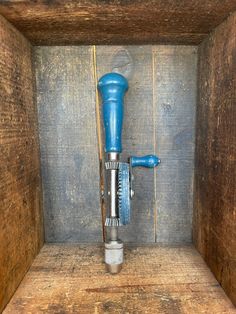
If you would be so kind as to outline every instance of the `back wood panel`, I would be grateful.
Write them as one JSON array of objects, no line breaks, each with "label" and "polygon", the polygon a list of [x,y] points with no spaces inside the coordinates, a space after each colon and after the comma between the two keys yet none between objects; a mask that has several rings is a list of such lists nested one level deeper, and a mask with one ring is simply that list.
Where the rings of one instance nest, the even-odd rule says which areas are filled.
[{"label": "back wood panel", "polygon": [[197,114],[196,162],[194,216],[194,242],[215,275],[235,305],[236,303],[236,91],[236,13],[218,28],[211,35],[199,48],[199,100]]},{"label": "back wood panel", "polygon": [[34,97],[34,75],[31,61],[32,53],[30,44],[23,36],[4,19],[0,16],[0,312],[8,301],[24,276],[41,247],[43,242],[43,226],[41,206],[41,188],[38,132],[36,103]]},{"label": "back wood panel", "polygon": [[121,234],[126,241],[145,242],[151,242],[155,241],[169,243],[192,242],[192,206],[194,158],[195,113],[196,97],[197,47],[177,46],[114,46],[108,47],[100,46],[96,48],[98,77],[110,71],[117,72],[126,76],[129,82],[129,90],[125,96],[123,136],[123,148],[122,159],[127,161],[127,157],[133,154],[141,155],[156,152],[162,159],[162,164],[154,170],[138,168],[134,170],[134,180],[135,196],[132,202],[132,224],[124,228]]},{"label": "back wood panel", "polygon": [[95,86],[93,76],[93,55],[92,47],[40,47],[35,49],[35,60],[37,83],[41,154],[42,175],[43,181],[45,226],[46,242],[102,242],[102,229],[100,204],[99,167],[96,127],[95,104]]},{"label": "back wood panel", "polygon": [[[190,242],[191,238],[193,156],[194,152],[194,126],[196,83],[196,48],[175,46],[106,46],[90,47],[46,47],[36,48],[36,59],[41,146],[42,167],[44,194],[46,237],[47,241],[66,242],[101,241],[102,222],[100,218],[99,183],[99,170],[98,145],[100,145],[100,158],[104,160],[103,147],[104,138],[101,111],[101,102],[95,96],[96,80],[106,73],[113,71],[121,73],[129,79],[129,90],[125,97],[123,135],[123,150],[121,158],[125,162],[130,155],[143,155],[156,152],[162,159],[161,167],[154,169],[134,168],[134,182],[135,196],[132,202],[132,216],[131,225],[119,228],[121,237],[126,242]],[[96,121],[95,106],[101,119]]]},{"label": "back wood panel", "polygon": [[195,140],[195,120],[197,77],[197,48],[184,46],[156,46],[154,49],[154,88],[155,124],[155,149],[162,161],[156,173],[156,201],[157,213],[156,241],[168,243],[180,242],[192,242],[192,219],[193,197],[194,152]]}]

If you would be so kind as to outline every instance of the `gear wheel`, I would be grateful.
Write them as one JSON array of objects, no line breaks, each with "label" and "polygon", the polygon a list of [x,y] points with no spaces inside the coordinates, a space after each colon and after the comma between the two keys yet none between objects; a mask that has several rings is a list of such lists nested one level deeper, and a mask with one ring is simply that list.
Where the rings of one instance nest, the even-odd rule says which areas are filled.
[{"label": "gear wheel", "polygon": [[119,170],[118,179],[119,183],[118,185],[119,205],[119,210],[120,224],[123,225],[129,224],[130,220],[131,203],[130,200],[130,181],[129,164],[127,163],[119,163]]}]

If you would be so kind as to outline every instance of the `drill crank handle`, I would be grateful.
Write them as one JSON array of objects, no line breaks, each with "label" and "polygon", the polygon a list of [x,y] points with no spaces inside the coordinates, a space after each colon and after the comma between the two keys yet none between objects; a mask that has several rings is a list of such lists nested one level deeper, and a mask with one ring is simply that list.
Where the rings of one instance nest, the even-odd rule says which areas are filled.
[{"label": "drill crank handle", "polygon": [[159,165],[161,161],[160,160],[157,156],[153,155],[147,155],[145,156],[138,157],[134,156],[130,157],[130,163],[132,167],[140,167],[153,168]]}]

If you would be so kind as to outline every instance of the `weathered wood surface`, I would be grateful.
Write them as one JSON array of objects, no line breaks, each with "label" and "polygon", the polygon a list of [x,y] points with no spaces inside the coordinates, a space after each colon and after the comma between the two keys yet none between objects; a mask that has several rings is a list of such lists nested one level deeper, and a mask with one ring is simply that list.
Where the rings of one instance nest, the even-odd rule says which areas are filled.
[{"label": "weathered wood surface", "polygon": [[0,3],[0,13],[16,26],[33,44],[40,45],[85,44],[144,44],[161,43],[184,44],[199,44],[211,30],[221,23],[229,14],[236,10],[236,4],[235,0],[223,0],[219,1],[211,0],[185,0],[177,1],[167,0],[154,1],[136,0],[130,1],[124,0],[120,1],[116,0],[95,1],[91,0],[68,0],[46,1],[42,0],[36,1],[24,1],[2,0]]},{"label": "weathered wood surface", "polygon": [[[124,118],[122,138],[122,142],[123,150],[121,160],[126,161],[129,156],[134,155],[143,155],[154,152],[153,132],[154,128],[153,109],[153,101],[152,96],[153,92],[152,75],[152,46],[127,46],[113,46],[109,47],[101,46],[96,48],[96,61],[97,75],[99,78],[106,73],[113,71],[119,72],[128,78],[129,84],[129,89],[125,96],[124,111]],[[132,202],[132,211],[131,224],[125,227],[120,227],[120,236],[124,241],[140,243],[145,242],[155,242],[155,221],[154,178],[154,170],[140,168],[134,169],[135,183],[134,181],[135,196]]]},{"label": "weathered wood surface", "polygon": [[236,304],[236,92],[236,15],[234,14],[215,31],[199,48],[199,100],[197,114],[196,160],[195,169],[196,173],[195,180],[194,233],[194,241],[198,249],[232,301]]},{"label": "weathered wood surface", "polygon": [[103,262],[103,248],[96,246],[60,245],[45,245],[35,260],[31,268],[5,310],[3,314],[22,313],[107,313],[151,313],[186,314],[207,313],[211,314],[236,313],[236,310],[196,250],[192,246],[176,247],[130,247],[125,250],[125,262],[122,272],[116,276],[105,273],[105,268]]},{"label": "weathered wood surface", "polygon": [[155,150],[157,154],[163,161],[155,173],[156,177],[156,204],[157,212],[156,241],[169,243],[180,242],[192,242],[192,215],[193,193],[194,155],[195,133],[195,119],[196,99],[197,47],[175,46],[156,46],[154,49],[154,81],[153,85],[155,116]]},{"label": "weathered wood surface", "polygon": [[41,152],[41,164],[43,184],[45,225],[46,242],[98,242],[102,241],[101,213],[100,206],[99,165],[96,129],[95,102],[95,86],[93,68],[93,55],[92,47],[43,47],[35,49],[35,59],[37,83],[39,120]]},{"label": "weathered wood surface", "polygon": [[32,70],[31,59],[31,46],[25,38],[4,19],[0,16],[0,312],[16,289],[42,245],[43,239],[43,230],[41,206],[41,186],[40,177],[38,133],[36,104],[34,100],[34,74]]},{"label": "weathered wood surface", "polygon": [[[93,48],[93,62],[91,57],[92,47],[46,47],[36,48],[36,61],[42,164],[46,235],[46,239],[51,242],[86,241],[101,241],[100,232],[102,227],[100,218],[98,145],[102,146],[103,131],[102,116],[96,132],[95,102],[97,105],[97,110],[101,115],[101,102],[95,99],[96,80],[107,72],[116,71],[126,76],[129,81],[129,90],[125,97],[122,160],[126,160],[129,155],[142,155],[157,152],[163,161],[158,170],[138,168],[134,170],[135,182],[134,181],[135,195],[132,204],[132,224],[121,228],[121,238],[127,242],[164,242],[168,243],[179,242],[191,242],[192,192],[195,102],[196,92],[196,47],[162,46],[101,46]],[[83,164],[80,169],[76,164]],[[81,157],[76,159],[77,154]]]}]

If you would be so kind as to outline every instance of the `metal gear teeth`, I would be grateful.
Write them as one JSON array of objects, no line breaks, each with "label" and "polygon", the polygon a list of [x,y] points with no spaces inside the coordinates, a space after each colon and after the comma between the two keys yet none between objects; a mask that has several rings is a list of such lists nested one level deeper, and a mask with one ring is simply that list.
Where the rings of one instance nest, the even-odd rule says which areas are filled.
[{"label": "metal gear teeth", "polygon": [[119,169],[119,162],[115,161],[107,161],[109,162],[105,162],[105,169],[108,170],[114,170],[112,169],[116,170]]},{"label": "metal gear teeth", "polygon": [[119,213],[121,212],[122,202],[122,173],[123,172],[119,171],[118,176],[118,203]]},{"label": "metal gear teeth", "polygon": [[106,217],[105,226],[112,227],[117,227],[121,225],[120,223],[120,219],[115,217],[108,217],[107,219]]},{"label": "metal gear teeth", "polygon": [[[120,163],[119,165],[118,182],[118,205],[120,221],[120,225],[125,225],[129,223],[130,219],[130,205],[129,201],[130,193],[127,191],[128,187],[124,186],[124,177],[127,181],[129,177],[128,168],[128,164],[124,163]],[[125,182],[126,185],[129,182]]]}]

